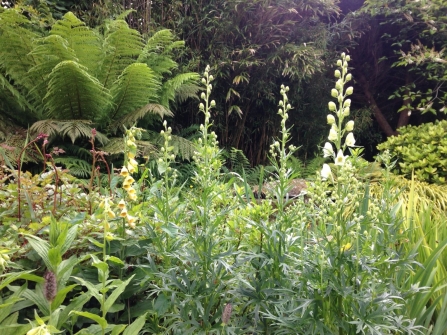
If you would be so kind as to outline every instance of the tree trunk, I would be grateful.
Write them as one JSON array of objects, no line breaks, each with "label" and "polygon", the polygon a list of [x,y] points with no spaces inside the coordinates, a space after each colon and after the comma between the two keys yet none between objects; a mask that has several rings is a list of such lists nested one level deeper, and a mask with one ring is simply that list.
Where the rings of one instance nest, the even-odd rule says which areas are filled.
[{"label": "tree trunk", "polygon": [[[408,125],[411,113],[411,108],[406,107],[406,108],[401,111],[399,117],[397,125],[397,129],[401,128],[400,127]],[[405,90],[405,94],[406,98],[403,101],[403,106],[410,106],[411,100],[409,96],[410,92],[410,91],[409,87]],[[407,73],[406,78],[406,83],[407,87],[411,82],[411,78],[409,74],[410,73]]]},{"label": "tree trunk", "polygon": [[361,86],[367,100],[373,111],[373,114],[381,129],[387,137],[399,134],[390,126],[390,124],[381,111],[374,98],[370,90],[368,81],[362,73],[358,81]]}]

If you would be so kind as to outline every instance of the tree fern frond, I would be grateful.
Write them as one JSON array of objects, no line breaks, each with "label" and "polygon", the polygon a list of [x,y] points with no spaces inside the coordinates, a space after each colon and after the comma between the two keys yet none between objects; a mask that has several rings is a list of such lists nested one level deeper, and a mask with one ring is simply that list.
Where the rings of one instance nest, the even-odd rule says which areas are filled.
[{"label": "tree fern frond", "polygon": [[204,89],[200,86],[196,84],[190,83],[185,83],[185,84],[181,86],[176,90],[175,99],[177,101],[181,103],[187,101],[185,100],[192,99],[199,100],[199,98],[198,93]]},{"label": "tree fern frond", "polygon": [[31,77],[27,75],[28,70],[36,64],[32,57],[27,56],[33,49],[32,41],[39,36],[31,29],[29,20],[23,15],[17,11],[12,9],[0,13],[0,67],[8,77],[13,80],[15,85],[23,88],[30,89],[35,86],[39,78]]},{"label": "tree fern frond", "polygon": [[82,159],[81,159],[74,157],[58,157],[54,158],[54,160],[56,164],[58,164],[62,165],[69,170],[70,173],[76,177],[81,178],[89,178],[91,175],[91,163],[88,162]]},{"label": "tree fern frond", "polygon": [[[59,131],[62,136],[68,136],[71,140],[73,144],[76,139],[84,137],[85,138],[92,138],[92,132],[91,121],[87,120],[68,120],[66,121],[59,121]],[[108,140],[106,136],[97,131],[95,138],[100,144],[104,145]]]},{"label": "tree fern frond", "polygon": [[[15,102],[21,109],[25,109],[26,108],[30,110],[33,110],[33,106],[29,103],[25,96],[23,96],[21,92],[12,85],[10,83],[8,79],[4,77],[4,76],[1,72],[0,75],[0,87],[6,91],[14,98]],[[0,97],[1,95],[3,99],[6,99],[5,95],[7,95],[0,92]]]},{"label": "tree fern frond", "polygon": [[58,121],[49,119],[45,120],[38,121],[31,125],[30,130],[32,133],[37,134],[46,134],[50,136],[51,137],[59,134],[60,132],[60,127]]},{"label": "tree fern frond", "polygon": [[35,46],[33,50],[29,55],[33,57],[36,60],[37,64],[30,69],[27,75],[29,76],[41,78],[35,86],[30,90],[30,94],[34,94],[42,100],[46,94],[49,75],[56,66],[58,64],[62,61],[69,60],[77,62],[78,60],[73,49],[69,47],[67,40],[58,35],[51,35],[34,41]]},{"label": "tree fern frond", "polygon": [[[170,102],[174,101],[177,93],[185,86],[192,89],[197,88],[196,94],[200,87],[196,85],[199,81],[200,77],[198,73],[183,73],[177,75],[173,78],[168,80],[163,84],[160,101],[163,105],[168,106]],[[183,96],[182,98],[188,98]]]},{"label": "tree fern frond", "polygon": [[127,16],[131,14],[132,13],[138,12],[134,9],[129,9],[127,10],[126,10],[119,14],[116,18],[116,20],[126,20]]},{"label": "tree fern frond", "polygon": [[167,73],[171,73],[171,70],[177,67],[177,63],[170,57],[173,49],[177,47],[184,46],[184,41],[174,41],[175,37],[170,30],[164,29],[157,32],[149,38],[138,60],[140,62],[144,62],[157,73],[162,74]]},{"label": "tree fern frond", "polygon": [[102,151],[106,152],[111,155],[123,154],[125,150],[124,139],[121,137],[118,138],[114,137],[113,138],[109,138],[109,140],[106,145],[100,148]]},{"label": "tree fern frond", "polygon": [[[189,140],[179,136],[171,135],[171,140],[170,144],[174,147],[174,154],[182,158],[182,159],[190,161],[193,156],[195,152],[195,147],[193,142]],[[147,135],[150,142],[158,146],[162,146],[164,143],[164,137],[159,134],[159,133],[151,131],[147,131]]]},{"label": "tree fern frond", "polygon": [[94,120],[99,118],[104,112],[106,108],[110,103],[110,96],[106,90],[97,79],[88,74],[85,67],[73,61],[63,61],[57,65],[49,76],[48,92],[44,98],[45,107],[48,109],[47,115],[51,118],[64,119],[87,119]]},{"label": "tree fern frond", "polygon": [[135,61],[140,55],[144,47],[143,38],[139,32],[130,28],[124,20],[114,20],[108,27],[104,43],[105,43],[106,53],[102,63],[101,72],[99,75],[101,81],[105,87],[110,87],[122,73],[126,67],[135,62]]},{"label": "tree fern frond", "polygon": [[130,112],[140,108],[145,105],[151,100],[155,100],[157,91],[161,84],[157,81],[155,73],[145,64],[141,63],[135,63],[128,66],[123,72],[123,73],[113,85],[110,91],[112,96],[112,101],[115,106],[110,118],[115,119],[123,116]]},{"label": "tree fern frond", "polygon": [[165,107],[163,105],[150,103],[134,111],[127,114],[123,117],[117,120],[110,125],[109,129],[112,133],[116,133],[119,128],[123,126],[129,127],[134,124],[139,120],[145,117],[148,113],[157,114],[162,118],[167,117],[172,117],[173,113]]},{"label": "tree fern frond", "polygon": [[56,22],[52,27],[50,34],[53,35],[58,35],[67,40],[71,49],[73,49],[80,63],[87,68],[90,74],[96,75],[99,69],[99,65],[103,55],[101,49],[100,41],[97,34],[87,26],[72,13],[70,11],[64,15],[62,19]]}]

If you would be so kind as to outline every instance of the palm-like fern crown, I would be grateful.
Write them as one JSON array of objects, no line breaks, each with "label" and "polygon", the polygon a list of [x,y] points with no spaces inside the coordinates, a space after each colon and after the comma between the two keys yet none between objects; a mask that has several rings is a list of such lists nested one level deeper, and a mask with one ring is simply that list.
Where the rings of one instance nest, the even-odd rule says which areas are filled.
[{"label": "palm-like fern crown", "polygon": [[[149,113],[170,114],[169,105],[176,97],[176,92],[182,93],[182,98],[197,93],[196,81],[200,78],[195,73],[181,74],[167,80],[165,76],[171,76],[177,65],[173,58],[173,50],[183,46],[183,42],[176,41],[170,31],[162,30],[156,33],[146,42],[138,31],[130,28],[124,20],[117,20],[109,22],[103,34],[91,29],[71,13],[67,13],[63,18],[54,24],[48,36],[43,36],[34,31],[28,19],[13,8],[0,13],[0,77],[3,89],[22,101],[21,106],[31,106],[37,119],[47,118],[59,121],[59,125],[66,128],[65,120],[83,120],[76,123],[86,125],[88,121],[94,121],[104,128],[107,124],[110,129],[116,131],[119,126],[132,124]],[[55,132],[54,122],[40,122],[32,128],[39,132],[44,126]],[[85,134],[83,127],[70,126],[70,138],[76,138],[76,128],[80,136]],[[7,86],[11,81],[15,84]]]}]

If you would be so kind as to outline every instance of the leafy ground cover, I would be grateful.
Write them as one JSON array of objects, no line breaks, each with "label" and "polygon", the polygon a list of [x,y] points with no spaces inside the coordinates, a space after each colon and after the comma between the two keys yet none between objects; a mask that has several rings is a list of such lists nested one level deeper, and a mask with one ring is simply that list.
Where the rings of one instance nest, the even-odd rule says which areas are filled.
[{"label": "leafy ground cover", "polygon": [[[290,144],[288,87],[281,86],[278,116],[281,120],[280,135],[269,148],[273,172],[263,177],[276,181],[272,194],[262,201],[256,199],[244,175],[223,171],[222,153],[212,124],[211,113],[216,104],[211,98],[213,77],[207,67],[202,82],[204,88],[199,109],[204,118],[195,148],[193,178],[188,184],[179,182],[170,127],[164,122],[162,155],[157,162],[157,176],[138,161],[137,140],[143,130],[133,127],[125,131],[124,141],[126,149],[124,166],[116,171],[110,168],[106,186],[100,183],[95,172],[88,183],[83,183],[55,165],[51,153],[47,153],[44,172],[34,175],[4,166],[1,171],[0,327],[5,334],[195,334],[445,334],[447,328],[446,253],[445,204],[430,200],[415,179],[405,184],[392,174],[393,160],[386,151],[378,159],[384,168],[374,170],[362,157],[353,135],[354,122],[349,119],[351,87],[346,87],[351,79],[348,69],[349,56],[342,54],[335,72],[336,84],[331,94],[335,101],[329,103],[329,135],[322,151],[327,161],[309,183],[306,196],[290,199],[286,195],[297,173],[287,165],[297,148]],[[30,142],[45,148],[45,136],[41,135]],[[443,199],[432,193],[432,199]]]}]

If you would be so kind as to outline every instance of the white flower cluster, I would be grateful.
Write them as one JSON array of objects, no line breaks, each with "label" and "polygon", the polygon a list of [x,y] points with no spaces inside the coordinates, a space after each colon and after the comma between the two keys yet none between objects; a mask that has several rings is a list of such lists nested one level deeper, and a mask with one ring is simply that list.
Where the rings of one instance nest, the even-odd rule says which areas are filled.
[{"label": "white flower cluster", "polygon": [[[331,127],[328,137],[328,142],[324,143],[323,152],[324,157],[333,157],[335,166],[340,166],[344,165],[347,157],[344,152],[347,147],[354,147],[356,141],[353,134],[354,124],[353,120],[348,121],[343,127],[345,117],[349,117],[350,111],[351,100],[345,98],[353,93],[353,87],[351,86],[345,90],[344,85],[352,79],[352,75],[348,71],[348,63],[350,60],[350,56],[342,52],[341,57],[337,62],[337,66],[339,66],[341,70],[335,70],[334,76],[339,79],[336,81],[335,88],[331,90],[331,96],[337,99],[338,105],[338,109],[335,102],[331,101],[328,105],[329,111],[334,114],[327,114],[327,122]],[[324,164],[321,172],[321,176],[323,179],[327,179],[332,175],[330,166],[328,164]],[[342,144],[342,140],[345,135],[344,145]]]}]

